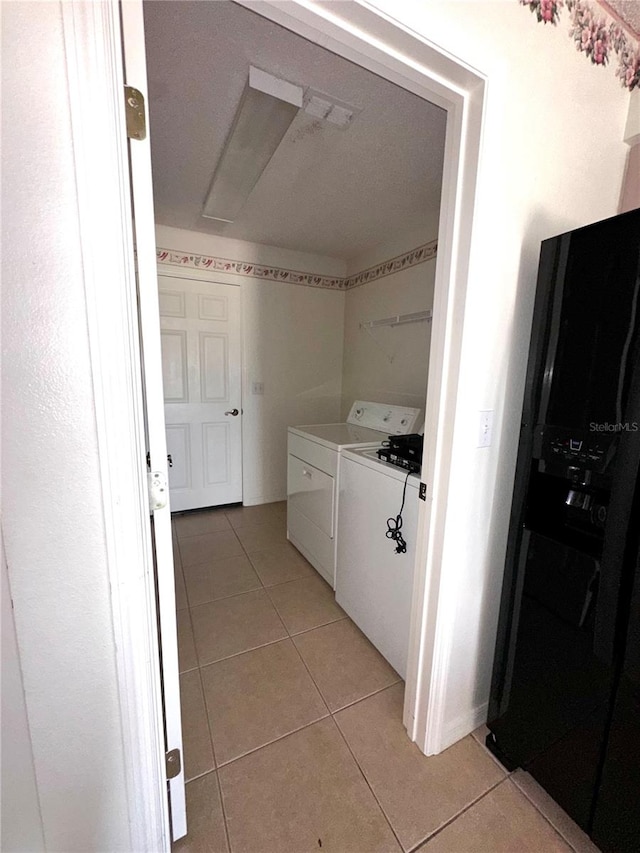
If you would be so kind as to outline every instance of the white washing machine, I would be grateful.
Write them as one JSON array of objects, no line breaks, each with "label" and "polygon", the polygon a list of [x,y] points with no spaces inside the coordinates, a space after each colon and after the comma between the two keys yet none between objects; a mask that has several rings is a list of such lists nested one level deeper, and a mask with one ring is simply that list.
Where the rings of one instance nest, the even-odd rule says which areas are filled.
[{"label": "white washing machine", "polygon": [[377,447],[391,434],[406,434],[414,432],[421,409],[388,405],[357,400],[353,405],[346,423],[295,426],[288,429],[287,527],[289,539],[316,569],[328,583],[335,587],[336,539],[341,451],[348,448]]},{"label": "white washing machine", "polygon": [[[357,449],[343,452],[341,462],[337,545],[336,600],[374,645],[401,676],[406,679],[407,656],[416,549],[419,476],[378,459],[375,449]],[[387,537],[387,520],[397,518],[405,491],[401,533],[406,543],[406,553],[395,553],[395,541]]]}]

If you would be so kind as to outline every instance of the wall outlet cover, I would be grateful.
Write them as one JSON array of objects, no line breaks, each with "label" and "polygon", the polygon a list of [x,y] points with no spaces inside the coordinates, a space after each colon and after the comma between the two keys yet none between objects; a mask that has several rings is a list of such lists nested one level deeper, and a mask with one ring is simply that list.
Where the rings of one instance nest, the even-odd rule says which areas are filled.
[{"label": "wall outlet cover", "polygon": [[478,437],[477,448],[488,447],[492,444],[493,419],[493,410],[484,410],[479,412],[478,429]]}]

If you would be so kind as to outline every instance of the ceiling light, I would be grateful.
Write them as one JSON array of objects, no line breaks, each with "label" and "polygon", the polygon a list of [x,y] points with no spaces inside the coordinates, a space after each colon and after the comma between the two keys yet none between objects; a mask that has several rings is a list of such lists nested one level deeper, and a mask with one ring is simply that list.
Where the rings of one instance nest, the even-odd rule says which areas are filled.
[{"label": "ceiling light", "polygon": [[303,88],[275,77],[254,67],[250,67],[249,79],[219,160],[203,208],[203,217],[224,222],[234,221],[269,162],[303,103]]},{"label": "ceiling light", "polygon": [[304,101],[304,111],[311,116],[322,119],[342,129],[348,127],[359,114],[362,110],[352,106],[336,99],[331,96],[312,89],[307,89]]}]

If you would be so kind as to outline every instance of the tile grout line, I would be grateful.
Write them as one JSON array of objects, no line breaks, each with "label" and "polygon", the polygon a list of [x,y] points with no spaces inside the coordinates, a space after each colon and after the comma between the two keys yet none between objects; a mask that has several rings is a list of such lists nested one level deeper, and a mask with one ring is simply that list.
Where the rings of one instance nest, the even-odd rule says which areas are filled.
[{"label": "tile grout line", "polygon": [[[257,648],[263,648],[276,642],[281,642],[285,639],[290,640],[309,677],[326,709],[327,714],[279,737],[267,743],[260,746],[222,764],[221,767],[228,766],[248,755],[258,752],[258,751],[291,735],[301,731],[325,719],[329,718],[333,719],[335,713],[374,695],[381,691],[390,687],[399,682],[395,681],[392,685],[387,685],[379,690],[360,698],[349,704],[342,707],[335,712],[331,710],[319,686],[313,676],[294,640],[294,637],[325,626],[323,625],[317,626],[295,634],[292,634],[282,618],[278,610],[269,593],[270,588],[282,585],[283,584],[275,584],[270,587],[265,586],[257,571],[255,571],[270,602],[277,614],[282,624],[284,629],[287,633],[287,637],[280,640],[265,644]],[[240,543],[244,552],[253,567],[249,553],[245,549],[241,541]],[[257,649],[250,649],[229,657],[236,657],[242,654],[246,654]],[[325,624],[334,624],[334,622],[341,621],[350,617],[346,615],[341,618]],[[201,670],[203,666],[210,666],[221,661],[215,661],[209,664],[199,664]],[[210,721],[207,708],[207,720],[210,729]],[[213,735],[210,730],[210,736],[213,744]],[[392,826],[391,828],[395,838],[395,833]],[[216,768],[219,769],[218,766],[216,757]],[[226,658],[222,660],[227,660],[230,658]],[[282,582],[287,583],[294,581]],[[399,677],[398,681],[402,681]],[[336,727],[339,729],[336,722]],[[374,794],[377,803],[378,801]]]},{"label": "tile grout line", "polygon": [[[229,851],[233,850],[232,849],[231,841],[224,802],[224,795],[219,770],[223,767],[227,766],[243,756],[239,756],[231,761],[219,764],[215,745],[206,693],[204,689],[202,669],[220,662],[216,661],[206,664],[201,663],[200,656],[195,640],[195,632],[193,632],[199,676],[206,714],[208,731],[212,748],[223,819],[227,844]],[[247,559],[252,567],[261,586],[252,591],[258,591],[261,589],[266,592],[263,582],[259,575],[255,570],[247,552],[241,540],[237,535],[235,529],[231,526],[244,555]],[[270,597],[267,592],[267,598],[271,604],[287,636],[276,641],[264,644],[255,648],[263,648],[276,642],[281,642],[285,639],[291,639],[288,635],[288,630]],[[220,660],[227,660],[257,649],[248,649]],[[237,596],[233,595],[219,600],[225,600]],[[241,595],[245,593],[240,593],[236,595]],[[190,609],[190,618],[191,616],[191,606]]]},{"label": "tile grout line", "polygon": [[232,852],[232,847],[227,818],[224,800],[224,795],[222,789],[222,784],[220,778],[220,773],[216,770],[216,778],[221,807],[224,828],[228,851]]},{"label": "tile grout line", "polygon": [[[516,782],[512,778],[514,771],[512,771],[508,777],[512,782],[519,792],[523,794],[527,800],[545,820],[559,836],[575,853],[580,853],[577,849],[557,826],[556,827],[549,817],[545,813],[528,794],[526,790],[524,789]],[[584,832],[580,827],[577,828],[581,831]],[[587,838],[591,841],[591,840],[587,834]]]},{"label": "tile grout line", "polygon": [[[269,592],[270,587],[266,587],[263,583],[263,588],[272,606],[278,615],[287,634],[287,638],[293,647],[318,694],[327,712],[326,715],[303,726],[293,732],[290,732],[278,739],[278,740],[300,731],[324,719],[332,717],[332,712],[324,696],[316,682],[298,648],[288,627],[284,622]],[[249,553],[245,550],[248,559],[253,567]],[[266,744],[257,749],[261,749],[270,744]],[[256,569],[256,574],[260,577],[258,573]],[[271,743],[277,742],[273,740]],[[280,585],[276,584],[273,587]]]},{"label": "tile grout line", "polygon": [[[273,600],[270,594],[269,590],[274,589],[285,584],[272,585],[274,586],[264,588],[271,603],[281,620],[288,634],[289,639],[294,640],[293,638],[327,626],[343,620],[349,618],[346,613],[345,616],[305,629],[305,630],[292,633],[286,624],[278,609],[277,605]],[[299,580],[308,580],[305,578],[300,578]],[[284,582],[289,583],[296,581]]]},{"label": "tile grout line", "polygon": [[205,713],[207,726],[212,752],[212,757],[214,765],[214,769],[217,773],[218,764],[214,740],[211,729],[208,706],[204,686],[202,675],[202,667],[200,663],[200,658],[197,646],[195,642],[195,631],[194,633],[194,645],[198,666],[197,668],[200,687]]},{"label": "tile grout line", "polygon": [[401,852],[406,850],[394,828],[389,817],[379,800],[375,792],[364,771],[340,727],[338,722],[332,712],[331,718],[337,731],[342,739],[346,747],[361,775],[374,800],[381,812],[399,846]]},{"label": "tile grout line", "polygon": [[[256,571],[256,573],[269,600],[277,614],[281,622],[284,629],[287,633],[287,637],[252,648],[206,664],[199,663],[199,668],[209,667],[221,662],[244,654],[248,654],[260,648],[264,648],[277,643],[289,639],[294,647],[303,665],[327,710],[327,715],[306,724],[299,728],[280,736],[272,741],[246,753],[244,755],[250,754],[259,750],[289,735],[299,731],[324,719],[346,709],[387,689],[402,681],[400,677],[395,681],[370,693],[342,706],[334,711],[329,707],[328,703],[295,642],[294,638],[326,626],[349,618],[347,614],[344,616],[331,622],[326,623],[292,634],[282,618],[278,610],[269,593],[269,589],[294,581],[283,582],[283,584],[276,584],[266,587]],[[244,756],[240,756],[225,763],[221,766],[226,766]],[[240,542],[242,549],[251,563],[250,555],[244,548],[241,541]],[[211,738],[213,743],[213,736],[211,732]],[[197,655],[198,659],[199,662],[199,655]],[[300,580],[299,578],[294,580]],[[246,593],[240,593],[239,595]]]},{"label": "tile grout line", "polygon": [[[216,776],[216,782],[219,796],[226,842],[227,848],[231,853],[232,847],[227,816],[226,811],[224,794],[220,777],[217,753],[211,724],[211,720],[207,698],[204,688],[202,669],[203,665],[200,660],[200,656],[195,640],[195,633],[192,621],[192,628],[200,681],[206,715],[207,724],[212,750]],[[235,531],[225,513],[225,517],[229,524],[243,552],[246,557],[246,552],[242,543]],[[256,574],[261,585],[262,584],[261,578]],[[190,619],[191,617],[191,606],[190,609]],[[187,596],[189,598],[188,589]]]},{"label": "tile grout line", "polygon": [[[517,767],[513,770],[508,770],[499,760],[487,746],[483,739],[476,737],[475,730],[469,734],[486,755],[491,758],[498,767],[505,775],[505,777],[513,781],[514,785],[521,791],[537,810],[546,817],[540,808],[529,796],[525,790],[515,781],[514,777],[518,770],[525,772],[524,768]],[[556,829],[559,834],[562,835],[561,831]],[[572,845],[567,841],[570,847]]]},{"label": "tile grout line", "polygon": [[[261,586],[245,592],[239,593],[219,599],[213,601],[225,601],[237,597],[255,592],[264,591],[280,622],[287,636],[276,640],[267,642],[255,647],[241,651],[217,660],[205,663],[201,663],[200,658],[195,640],[195,633],[193,630],[193,622],[191,621],[194,640],[194,645],[196,648],[196,655],[198,662],[198,668],[201,669],[204,667],[213,665],[220,662],[255,650],[261,648],[281,642],[285,639],[290,639],[287,628],[270,598],[260,576],[254,569],[256,575]],[[245,556],[253,568],[249,555],[240,539],[236,536],[244,554],[236,556]],[[194,607],[201,607],[214,602],[203,602],[202,604],[194,605]],[[189,610],[191,619],[191,610],[193,609],[190,605]]]},{"label": "tile grout line", "polygon": [[[196,656],[198,663],[199,677],[207,714],[207,723],[214,756],[215,770],[210,772],[216,772],[218,787],[221,803],[227,843],[230,851],[232,850],[227,821],[221,781],[219,772],[221,768],[229,766],[247,756],[258,752],[268,746],[302,731],[326,719],[331,719],[362,777],[374,800],[381,812],[387,824],[401,851],[405,850],[390,820],[367,778],[365,773],[352,750],[335,717],[336,714],[392,687],[403,680],[399,677],[394,682],[355,700],[333,711],[325,698],[295,642],[294,638],[326,626],[349,618],[347,614],[341,618],[292,634],[279,613],[278,609],[269,592],[269,588],[274,588],[294,581],[287,581],[266,587],[263,582],[241,540],[237,537],[241,547],[257,576],[262,588],[265,592],[269,601],[274,609],[287,635],[279,640],[264,644],[255,648],[263,648],[276,642],[281,642],[285,639],[290,640],[311,681],[327,711],[325,715],[256,748],[225,762],[219,768],[215,748],[214,741],[202,678],[202,667],[210,666],[221,661],[216,661],[206,664],[200,664],[200,656],[196,646]],[[253,648],[220,660],[224,660],[257,650]],[[191,620],[191,605],[189,615]],[[236,596],[227,596],[228,599]],[[194,646],[195,644],[195,631],[194,633]]]},{"label": "tile grout line", "polygon": [[212,536],[224,534],[233,533],[238,539],[235,528],[230,525],[228,526],[230,527],[213,530],[209,530],[202,533],[198,533],[187,536],[180,536],[179,533],[176,533],[177,542],[201,538],[207,536]]},{"label": "tile grout line", "polygon": [[[195,604],[188,603],[186,607],[179,609],[181,610],[198,608],[207,605],[263,590],[268,593],[269,590],[278,588],[290,584],[310,579],[304,577],[296,578],[274,584],[265,585],[261,578],[251,563],[252,568],[260,583],[260,586],[222,596]],[[336,621],[341,621],[349,617],[346,613],[345,615],[326,623],[309,628],[296,632],[293,636],[297,636],[319,627],[323,627],[327,624],[331,624]],[[206,563],[199,563],[192,566],[188,566],[189,569],[199,566],[209,565]],[[247,556],[250,559],[248,554],[242,555],[238,554],[231,557],[221,559],[233,559],[233,557]],[[189,597],[187,587],[187,598]],[[269,596],[272,603],[271,596]]]},{"label": "tile grout line", "polygon": [[509,780],[509,776],[506,776],[491,786],[457,812],[431,833],[426,836],[409,849],[406,853],[416,853],[420,847],[429,842],[457,820],[464,814],[498,787]]},{"label": "tile grout line", "polygon": [[329,715],[332,716],[332,712],[327,700],[322,692],[305,660],[291,635],[289,638],[312,683],[325,706]]},{"label": "tile grout line", "polygon": [[311,678],[311,679],[327,709],[327,713],[297,728],[287,732],[236,757],[220,764],[216,766],[217,770],[226,767],[247,756],[255,753],[275,743],[301,731],[331,717],[332,718],[338,713],[378,694],[394,686],[399,682],[388,685],[373,693],[359,699],[349,705],[342,707],[336,711],[331,711],[318,687],[305,664],[304,659],[301,659],[304,665]]},{"label": "tile grout line", "polygon": [[202,668],[199,666],[199,674],[207,724],[212,749],[214,764],[214,771],[216,775],[216,780],[220,801],[226,841],[228,850],[231,851],[231,845],[223,794],[219,771],[218,756],[217,758],[215,743],[212,730],[208,704],[203,682],[202,673]]},{"label": "tile grout line", "polygon": [[[260,591],[265,588],[262,586],[227,595],[221,597],[198,603],[199,604],[189,605],[190,609],[194,609],[206,606],[211,604],[229,600],[230,599],[239,597],[243,595],[247,595],[256,592]],[[243,555],[235,555],[239,557]]]},{"label": "tile grout line", "polygon": [[508,771],[505,767],[486,745],[485,741],[476,737],[475,733],[476,729],[470,733],[473,739],[480,747],[487,756],[491,758],[496,765],[508,776],[511,776],[514,771]]},{"label": "tile grout line", "polygon": [[[211,724],[208,704],[203,682],[202,669],[198,647],[195,640],[195,632],[193,628],[193,623],[190,605],[189,609],[194,645],[198,667],[198,675],[205,713],[207,729],[209,736],[212,752],[214,767],[213,771],[216,775],[216,783],[220,800],[226,844],[229,851],[231,851],[231,846],[223,795],[218,769],[218,762],[213,734]],[[187,590],[187,597],[189,598],[188,588]]]},{"label": "tile grout line", "polygon": [[258,572],[255,568],[250,558],[249,553],[240,539],[239,540],[242,548],[245,555],[257,576],[260,582],[269,602],[274,610],[281,624],[287,635],[287,638],[291,640],[291,636],[288,628],[281,616],[269,593],[268,589],[264,584]]},{"label": "tile grout line", "polygon": [[[258,647],[241,652],[221,660],[225,660],[254,651],[258,648],[263,648],[288,639],[296,652],[309,676],[326,710],[326,714],[265,744],[260,746],[222,764],[221,767],[227,767],[246,756],[256,753],[265,748],[305,729],[323,720],[332,718],[332,713],[323,695],[310,672],[295,643],[293,637],[278,610],[269,593],[270,587],[266,587],[255,567],[247,550],[242,542],[238,537],[244,553],[253,568],[270,603],[277,615],[287,636],[276,641],[264,644]],[[213,736],[211,732],[209,716],[207,708],[207,721],[209,726],[210,734],[213,744]],[[221,661],[216,661],[209,664],[200,664],[200,670],[204,666],[210,666]],[[223,797],[220,779],[218,772],[218,782],[221,793],[221,802]],[[223,812],[225,819],[225,829],[228,836],[228,828],[226,822],[226,813]],[[231,851],[231,843],[228,837],[229,848]],[[283,584],[275,584],[271,587],[279,586]]]},{"label": "tile grout line", "polygon": [[290,635],[291,639],[302,636],[313,631],[333,625],[341,621],[345,621],[350,618],[346,613],[345,615],[327,622],[324,622],[318,625],[294,633]]},{"label": "tile grout line", "polygon": [[268,642],[227,656],[216,660],[200,664],[199,667],[201,669],[208,668],[244,655],[249,654],[276,644],[284,642],[292,638],[285,636],[275,640],[273,640]]},{"label": "tile grout line", "polygon": [[402,678],[398,676],[398,679],[359,698],[333,711],[331,711],[332,715],[336,715],[346,710],[391,688],[400,683],[404,683]]},{"label": "tile grout line", "polygon": [[206,771],[204,771],[194,776],[185,781],[185,786],[193,782],[198,781],[209,775],[213,773],[217,773],[216,767]]},{"label": "tile grout line", "polygon": [[[204,707],[207,720],[207,729],[209,736],[211,746],[214,765],[213,769],[217,771],[217,760],[213,738],[210,725],[208,709],[202,676],[202,669],[198,647],[195,640],[195,632],[193,627],[192,610],[190,605],[188,609],[194,648],[196,658],[199,683]],[[187,598],[189,601],[189,594],[187,589]]]},{"label": "tile grout line", "polygon": [[292,730],[280,735],[265,743],[250,749],[243,753],[223,762],[217,769],[219,770],[230,766],[243,759],[279,742],[284,739],[300,732],[318,723],[328,719],[332,716],[329,710],[327,713],[319,717]]},{"label": "tile grout line", "polygon": [[[357,699],[335,710],[331,710],[321,690],[296,644],[294,638],[326,626],[350,618],[346,614],[342,617],[295,633],[290,632],[268,590],[305,578],[295,578],[266,586],[255,567],[248,552],[237,533],[236,529],[228,519],[230,527],[241,547],[243,554],[248,560],[260,584],[254,589],[191,606],[183,565],[180,544],[180,537],[176,536],[176,541],[180,558],[180,567],[185,585],[188,604],[189,616],[196,654],[197,666],[183,672],[187,673],[198,669],[200,687],[206,711],[208,729],[214,760],[214,768],[190,779],[187,784],[212,773],[216,774],[216,781],[220,798],[226,841],[230,852],[232,849],[219,771],[250,755],[302,731],[326,719],[332,719],[339,734],[386,821],[401,850],[405,849],[392,824],[341,728],[338,722],[335,718],[337,714],[390,688],[402,680],[401,678],[394,682]],[[322,716],[236,757],[219,765],[217,757],[203,682],[202,669],[230,659],[285,640],[291,641],[311,681],[319,695],[327,713]],[[287,636],[209,663],[202,664],[195,641],[195,636],[191,611],[193,607],[197,607],[217,601],[222,601],[255,591],[264,590],[270,603],[274,609]],[[487,796],[500,785],[511,778],[511,774],[506,772],[504,777],[481,794],[406,852],[413,853],[457,820],[466,812]],[[544,819],[554,832],[559,837],[575,852],[574,846],[520,786],[511,780],[517,789]],[[476,744],[483,748],[483,744],[475,737]],[[265,526],[273,522],[262,522]],[[212,531],[215,533],[228,531]]]},{"label": "tile grout line", "polygon": [[[401,679],[374,692],[334,711],[330,708],[313,675],[296,644],[292,636],[291,639],[302,662],[319,694],[329,710],[329,719],[331,719],[335,727],[346,746],[348,751],[372,795],[390,829],[391,833],[397,842],[401,851],[405,849],[400,840],[390,820],[367,778],[361,766],[351,748],[335,717],[337,713],[394,686]],[[303,728],[308,727],[312,723]]]}]

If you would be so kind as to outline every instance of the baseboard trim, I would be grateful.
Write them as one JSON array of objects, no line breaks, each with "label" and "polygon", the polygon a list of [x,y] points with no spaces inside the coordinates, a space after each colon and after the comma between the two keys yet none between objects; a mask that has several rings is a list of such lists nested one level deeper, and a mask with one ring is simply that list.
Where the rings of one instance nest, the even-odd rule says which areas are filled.
[{"label": "baseboard trim", "polygon": [[269,495],[247,498],[243,498],[242,502],[244,506],[254,506],[283,501],[287,499],[286,494],[278,493]]},{"label": "baseboard trim", "polygon": [[442,750],[447,748],[472,732],[487,721],[488,709],[488,701],[456,717],[445,726],[442,735]]}]

